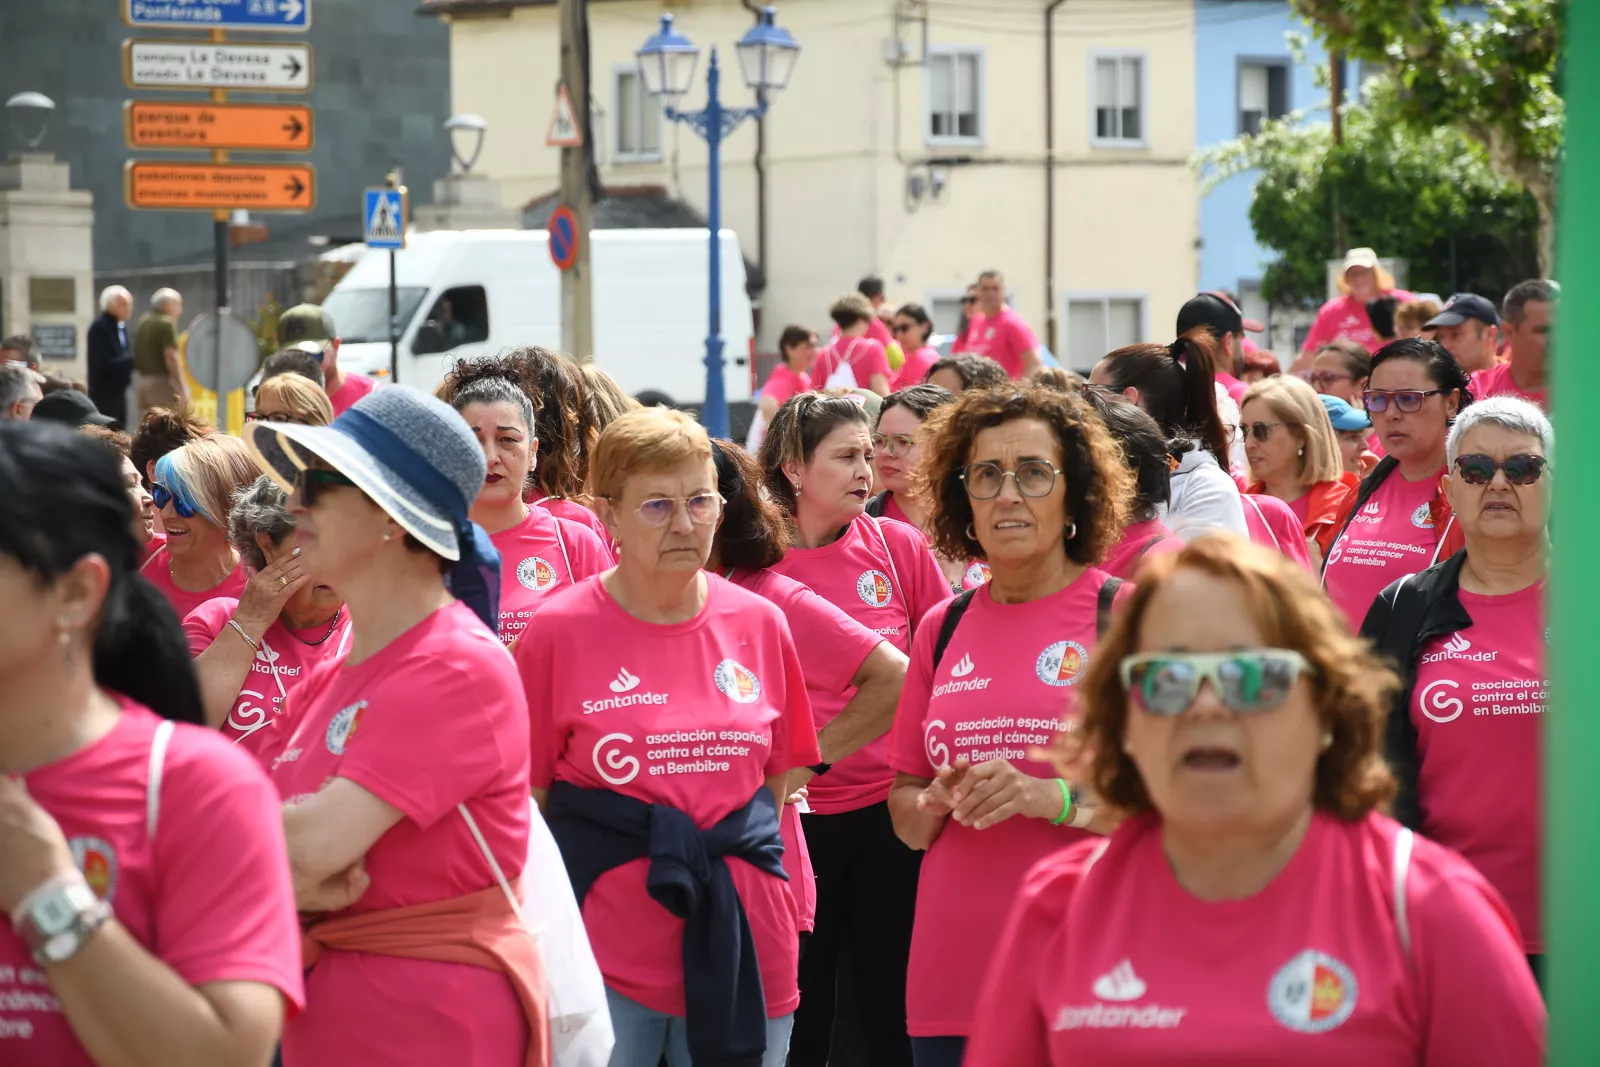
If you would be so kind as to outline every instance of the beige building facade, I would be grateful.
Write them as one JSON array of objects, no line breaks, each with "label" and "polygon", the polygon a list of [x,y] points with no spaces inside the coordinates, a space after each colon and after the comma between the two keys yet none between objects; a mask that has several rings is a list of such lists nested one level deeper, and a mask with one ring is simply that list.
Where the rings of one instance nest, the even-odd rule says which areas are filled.
[{"label": "beige building facade", "polygon": [[[1194,145],[1194,19],[1191,0],[1065,0],[1049,6],[1018,0],[894,2],[890,0],[801,0],[778,8],[778,20],[803,48],[789,87],[775,97],[765,122],[767,226],[760,338],[764,350],[790,321],[825,328],[828,302],[868,273],[884,277],[890,301],[924,303],[941,331],[952,328],[963,288],[987,267],[1004,271],[1014,304],[1065,365],[1085,369],[1112,347],[1141,340],[1169,341],[1177,309],[1195,290],[1198,268],[1198,199],[1190,158]],[[490,127],[476,171],[499,183],[507,207],[548,194],[558,186],[559,151],[544,145],[558,77],[558,17],[553,2],[434,0],[429,4],[451,27],[452,110],[484,116]],[[668,8],[650,0],[590,0],[592,130],[606,186],[659,185],[703,214],[707,195],[706,148],[692,130],[661,118],[659,104],[642,94],[633,56]],[[713,44],[722,62],[725,105],[750,105],[732,47],[755,15],[736,0],[701,0],[672,9],[679,29],[704,50],[688,108],[702,105],[704,64]],[[748,260],[760,261],[755,123],[747,123],[723,143],[723,224],[738,232]],[[1053,168],[1047,138],[1047,108],[1054,135]]]}]

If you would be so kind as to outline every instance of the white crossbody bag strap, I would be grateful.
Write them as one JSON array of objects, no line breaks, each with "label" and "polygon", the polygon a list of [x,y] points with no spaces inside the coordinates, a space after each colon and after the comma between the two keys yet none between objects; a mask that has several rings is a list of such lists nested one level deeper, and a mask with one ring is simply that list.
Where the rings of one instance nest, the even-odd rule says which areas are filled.
[{"label": "white crossbody bag strap", "polygon": [[159,823],[160,793],[164,771],[165,755],[175,728],[175,723],[165,719],[156,727],[150,748],[147,781],[147,837],[153,840]]},{"label": "white crossbody bag strap", "polygon": [[1396,836],[1393,854],[1392,884],[1395,921],[1398,938],[1408,964],[1412,964],[1412,941],[1409,919],[1407,886],[1412,853],[1414,845],[1414,832],[1407,828],[1401,828]]},{"label": "white crossbody bag strap", "polygon": [[508,881],[488,845],[476,821],[463,802],[458,804],[457,808],[494,875],[497,883],[525,931],[532,935],[520,904],[517,900]]}]

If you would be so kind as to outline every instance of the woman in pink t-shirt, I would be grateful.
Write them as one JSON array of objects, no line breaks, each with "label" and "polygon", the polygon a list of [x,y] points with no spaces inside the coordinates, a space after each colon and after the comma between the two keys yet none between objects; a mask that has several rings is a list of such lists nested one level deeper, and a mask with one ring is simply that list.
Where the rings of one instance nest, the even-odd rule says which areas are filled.
[{"label": "woman in pink t-shirt", "polygon": [[965,1067],[1104,1063],[1128,1067],[1261,1067],[1290,1063],[1307,1067],[1496,1067],[1544,1061],[1546,1013],[1502,896],[1460,856],[1377,813],[1395,787],[1380,751],[1391,672],[1346,629],[1307,573],[1281,557],[1229,535],[1212,535],[1150,565],[1085,680],[1082,747],[1065,755],[1089,757],[1098,794],[1125,819],[1108,839],[1058,852],[1030,872],[1001,937],[984,947],[990,957]]},{"label": "woman in pink t-shirt", "polygon": [[166,537],[163,547],[145,560],[140,573],[166,596],[181,620],[204,601],[219,597],[239,597],[248,578],[228,537],[228,516],[234,494],[254,481],[259,474],[241,439],[214,433],[165,454],[156,461],[152,497],[160,513]]},{"label": "woman in pink t-shirt", "polygon": [[613,560],[607,544],[587,526],[554,516],[544,506],[528,504],[523,497],[539,454],[533,404],[514,382],[499,375],[495,360],[458,363],[439,391],[462,416],[483,448],[487,466],[485,480],[472,504],[471,518],[488,532],[501,558],[500,637],[508,646],[516,641],[552,591],[606,570]]},{"label": "woman in pink t-shirt", "polygon": [[899,838],[926,854],[916,906],[907,991],[908,1021],[917,1067],[957,1067],[974,1022],[979,982],[1007,908],[1028,868],[1041,857],[1083,838],[1095,811],[1076,774],[1060,777],[1039,757],[1060,731],[1073,729],[1076,688],[1089,663],[1120,583],[1095,565],[1124,529],[1135,485],[1115,441],[1083,400],[1045,388],[1020,386],[1013,391],[972,393],[932,417],[922,474],[931,490],[933,536],[942,551],[985,559],[992,581],[930,612],[917,635],[891,738],[889,762],[896,774],[889,804]]},{"label": "woman in pink t-shirt", "polygon": [[1121,530],[1119,539],[1107,549],[1098,566],[1108,575],[1132,580],[1148,555],[1177,552],[1184,544],[1159,518],[1159,509],[1169,503],[1172,447],[1159,426],[1149,414],[1134,404],[1110,398],[1100,390],[1084,389],[1081,394],[1119,445],[1126,465],[1134,480],[1134,494],[1130,504],[1129,520]]},{"label": "woman in pink t-shirt", "polygon": [[770,423],[780,406],[792,396],[812,389],[812,381],[809,371],[816,359],[817,334],[805,326],[791,325],[786,327],[779,339],[780,360],[760,390],[758,409],[765,422]]},{"label": "woman in pink t-shirt", "polygon": [[1415,299],[1412,293],[1396,287],[1393,277],[1382,266],[1372,248],[1353,248],[1347,253],[1337,287],[1341,295],[1323,304],[1290,370],[1290,374],[1301,374],[1310,368],[1316,353],[1327,342],[1347,337],[1374,352],[1384,343],[1373,328],[1367,307],[1374,301],[1386,296],[1402,302]]},{"label": "woman in pink t-shirt", "polygon": [[165,539],[164,532],[157,538],[158,521],[155,506],[139,472],[130,457],[131,440],[126,433],[106,427],[90,425],[78,428],[78,432],[102,442],[118,459],[133,511],[132,532],[140,548],[140,563],[160,548]]},{"label": "woman in pink t-shirt", "polygon": [[1465,551],[1385,589],[1368,613],[1361,633],[1400,668],[1403,685],[1390,706],[1385,755],[1399,780],[1396,819],[1463,853],[1505,897],[1518,921],[1525,951],[1538,970],[1545,947],[1541,917],[1543,753],[1548,667],[1546,592],[1550,549],[1548,518],[1553,430],[1537,406],[1516,398],[1496,397],[1474,403],[1455,420],[1447,446],[1451,472],[1445,489],[1465,541]]},{"label": "woman in pink t-shirt", "polygon": [[[882,732],[837,764],[818,763],[807,782],[809,811],[802,819],[818,881],[817,924],[801,966],[802,1005],[796,1019],[793,1067],[821,1067],[831,1054],[891,1065],[910,1063],[904,1027],[904,979],[920,856],[896,840],[886,801],[894,778],[887,762],[888,721],[882,721]],[[865,515],[874,457],[867,413],[853,400],[812,393],[793,398],[779,411],[760,455],[768,495],[788,513],[794,545],[772,569],[800,582],[906,653],[926,612],[951,594],[921,531],[898,520]],[[844,696],[819,697],[812,707],[818,726],[826,730],[845,705]],[[833,1014],[839,997],[847,997],[866,1031]],[[809,675],[825,649],[799,648]]]},{"label": "woman in pink t-shirt", "polygon": [[284,1020],[303,1005],[298,933],[275,794],[258,766],[197,723],[201,704],[176,620],[158,593],[135,575],[137,545],[130,531],[131,510],[116,464],[99,443],[44,423],[0,422],[0,621],[0,881],[0,1059],[9,1067],[80,1067],[116,1063],[266,1063]]},{"label": "woman in pink t-shirt", "polygon": [[534,795],[544,809],[573,884],[605,984],[615,1038],[610,1067],[688,1067],[692,1063],[784,1064],[795,1006],[798,941],[795,902],[784,875],[778,811],[790,793],[790,772],[819,758],[799,657],[780,610],[764,599],[704,570],[723,506],[706,431],[681,412],[654,408],[626,414],[603,432],[591,456],[597,507],[622,549],[617,567],[556,594],[514,651],[528,699]]},{"label": "woman in pink t-shirt", "polygon": [[285,717],[291,695],[321,663],[341,658],[349,651],[352,627],[342,600],[328,585],[312,581],[293,542],[295,523],[286,493],[265,475],[236,495],[230,515],[230,537],[251,576],[241,598],[218,598],[201,604],[184,619],[184,628],[204,698],[207,725],[217,728],[268,766],[293,729]]},{"label": "woman in pink t-shirt", "polygon": [[449,405],[401,385],[373,391],[327,427],[256,423],[246,427],[252,452],[273,480],[289,488],[302,566],[343,593],[355,633],[348,657],[318,669],[296,695],[295,727],[270,772],[279,790],[297,906],[307,918],[307,1010],[284,1029],[284,1067],[454,1064],[465,1067],[548,1064],[549,1038],[542,963],[512,904],[527,855],[530,811],[526,705],[513,663],[495,636],[498,563],[488,537],[468,516],[485,476],[484,451]]},{"label": "woman in pink t-shirt", "polygon": [[891,375],[885,345],[869,335],[869,327],[877,321],[875,311],[865,296],[852,292],[835,301],[829,312],[840,332],[831,344],[818,355],[812,375],[813,386],[818,389],[866,389],[880,396],[889,394]]},{"label": "woman in pink t-shirt", "polygon": [[[879,410],[872,435],[874,487],[881,490],[868,500],[865,511],[868,516],[890,518],[906,523],[926,532],[927,507],[913,489],[911,482],[921,458],[921,429],[927,418],[939,408],[956,400],[956,396],[938,385],[920,384],[902,389],[885,398]],[[936,555],[941,571],[955,591],[980,584],[987,579],[987,571],[974,560],[948,560]]]},{"label": "woman in pink t-shirt", "polygon": [[1344,471],[1339,445],[1327,411],[1317,393],[1304,380],[1280,375],[1250,386],[1241,405],[1241,427],[1252,478],[1246,492],[1255,495],[1270,495],[1286,503],[1295,512],[1315,570],[1321,563],[1357,491],[1358,478]]},{"label": "woman in pink t-shirt", "polygon": [[918,304],[911,303],[900,306],[894,314],[890,330],[906,355],[891,384],[892,390],[896,392],[925,382],[930,369],[941,358],[939,351],[928,342],[934,328],[925,308]]}]

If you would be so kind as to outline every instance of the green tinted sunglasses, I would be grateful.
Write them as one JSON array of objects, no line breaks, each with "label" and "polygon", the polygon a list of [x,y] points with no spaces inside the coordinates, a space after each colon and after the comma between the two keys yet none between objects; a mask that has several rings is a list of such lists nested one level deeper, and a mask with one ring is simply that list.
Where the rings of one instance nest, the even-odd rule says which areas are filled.
[{"label": "green tinted sunglasses", "polygon": [[1166,717],[1176,717],[1191,707],[1203,683],[1209,680],[1225,707],[1243,715],[1270,711],[1282,704],[1301,672],[1312,673],[1314,668],[1299,653],[1287,649],[1261,648],[1218,653],[1159,652],[1128,656],[1119,663],[1119,673],[1124,689],[1150,714]]}]

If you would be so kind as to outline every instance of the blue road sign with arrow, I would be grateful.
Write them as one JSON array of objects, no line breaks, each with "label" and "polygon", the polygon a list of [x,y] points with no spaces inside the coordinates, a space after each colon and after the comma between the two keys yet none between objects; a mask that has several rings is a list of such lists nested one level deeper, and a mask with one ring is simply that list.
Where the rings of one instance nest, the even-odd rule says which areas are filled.
[{"label": "blue road sign with arrow", "polygon": [[363,214],[365,243],[370,249],[403,250],[406,245],[406,231],[404,193],[400,188],[374,187],[365,190]]},{"label": "blue road sign with arrow", "polygon": [[277,31],[306,31],[311,23],[310,0],[123,0],[123,17],[133,27],[171,27],[201,29]]}]

